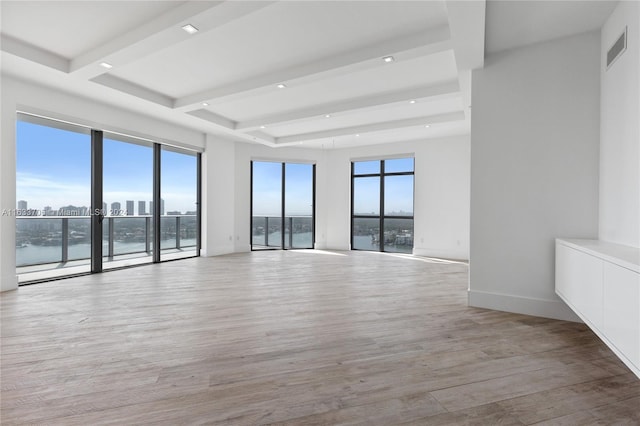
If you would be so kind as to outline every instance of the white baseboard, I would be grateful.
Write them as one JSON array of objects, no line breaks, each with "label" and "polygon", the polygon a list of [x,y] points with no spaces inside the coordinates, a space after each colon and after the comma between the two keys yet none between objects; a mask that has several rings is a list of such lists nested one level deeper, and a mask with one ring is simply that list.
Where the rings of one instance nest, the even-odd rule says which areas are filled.
[{"label": "white baseboard", "polygon": [[446,259],[457,260],[461,260],[468,261],[468,253],[464,253],[459,250],[448,250],[414,247],[413,251],[413,255],[417,256],[437,258]]},{"label": "white baseboard", "polygon": [[0,292],[15,290],[18,288],[18,276],[16,275],[7,275],[9,276],[3,278],[0,284]]},{"label": "white baseboard", "polygon": [[201,249],[200,256],[207,257],[216,256],[234,253],[234,245],[229,245],[216,246],[206,249]]},{"label": "white baseboard", "polygon": [[583,322],[562,300],[549,300],[529,298],[517,296],[468,290],[468,306],[522,314],[562,320],[576,322]]}]

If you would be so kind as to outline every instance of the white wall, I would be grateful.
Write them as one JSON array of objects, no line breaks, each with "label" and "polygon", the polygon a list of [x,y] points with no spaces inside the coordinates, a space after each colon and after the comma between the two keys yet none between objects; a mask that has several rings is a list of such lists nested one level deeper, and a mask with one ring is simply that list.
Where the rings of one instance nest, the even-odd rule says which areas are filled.
[{"label": "white wall", "polygon": [[460,259],[468,259],[469,241],[469,137],[454,137],[452,138],[384,145],[375,145],[351,149],[313,150],[298,148],[269,148],[264,146],[240,143],[236,143],[235,174],[235,251],[250,251],[250,160],[267,160],[293,162],[311,162],[316,164],[316,249],[350,250],[350,164],[353,159],[376,158],[404,155],[415,156],[415,242],[414,253],[419,255]]},{"label": "white wall", "polygon": [[378,158],[402,155],[415,156],[414,235],[414,254],[424,256],[440,257],[458,259],[469,259],[469,136],[447,138],[385,145],[376,145],[358,148],[334,150],[327,153],[327,166],[330,172],[327,176],[327,212],[326,245],[330,248],[346,250],[350,248],[350,162],[355,159]]},{"label": "white wall", "polygon": [[[200,148],[204,146],[204,135],[199,132],[173,125],[164,121],[117,108],[35,84],[24,82],[15,78],[2,75],[0,82],[2,95],[2,107],[0,121],[1,125],[0,158],[0,211],[10,211],[16,208],[15,132],[16,110],[40,114],[53,118],[63,119],[97,128],[123,132],[136,136],[149,137],[161,141],[170,141],[193,147]],[[0,291],[8,290],[17,288],[17,281],[15,272],[15,217],[11,215],[0,216]]]},{"label": "white wall", "polygon": [[230,253],[235,251],[234,234],[235,221],[234,210],[236,196],[232,182],[235,176],[235,147],[233,142],[221,140],[207,134],[206,147],[202,157],[202,243],[201,256],[212,256]]},{"label": "white wall", "polygon": [[598,231],[598,204],[600,40],[599,34],[595,32],[499,53],[486,58],[485,68],[473,71],[471,149],[471,240],[469,305],[474,306],[562,319],[578,319],[554,293],[554,237],[596,238]]},{"label": "white wall", "polygon": [[0,108],[0,292],[17,288],[17,280],[15,266],[15,217],[6,213],[5,209],[10,210],[16,208],[16,190],[15,186],[16,178],[15,122],[16,118],[16,93],[2,78],[0,89],[2,94]]},{"label": "white wall", "polygon": [[[599,239],[634,247],[640,247],[640,7],[639,2],[621,1],[602,28],[601,37],[601,134],[600,157],[600,204]],[[627,50],[606,70],[606,52],[627,26],[628,30]]]}]

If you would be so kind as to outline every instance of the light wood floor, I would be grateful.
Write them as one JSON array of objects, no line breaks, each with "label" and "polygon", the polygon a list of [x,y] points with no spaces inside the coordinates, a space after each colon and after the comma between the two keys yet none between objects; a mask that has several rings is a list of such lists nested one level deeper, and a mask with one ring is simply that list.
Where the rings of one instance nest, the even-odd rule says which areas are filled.
[{"label": "light wood floor", "polygon": [[184,260],[29,286],[1,295],[1,424],[127,425],[142,424],[289,424],[294,425],[339,424],[391,425],[396,424],[478,424],[482,425],[559,424],[640,424],[640,382],[584,325],[466,307],[467,265],[432,263],[414,258],[363,252],[289,252],[273,251]]}]

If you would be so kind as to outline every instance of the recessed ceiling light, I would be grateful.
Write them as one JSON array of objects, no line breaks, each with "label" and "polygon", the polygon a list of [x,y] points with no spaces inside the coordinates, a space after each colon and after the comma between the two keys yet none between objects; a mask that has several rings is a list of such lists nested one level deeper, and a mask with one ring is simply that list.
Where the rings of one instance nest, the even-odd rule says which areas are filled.
[{"label": "recessed ceiling light", "polygon": [[287,86],[285,84],[281,83],[277,85],[277,88],[282,89],[286,88]]},{"label": "recessed ceiling light", "polygon": [[427,124],[428,125],[423,126],[426,128],[429,128],[431,126]]},{"label": "recessed ceiling light", "polygon": [[191,24],[187,24],[181,27],[181,28],[186,32],[189,34],[194,34],[198,32],[199,31],[196,27]]},{"label": "recessed ceiling light", "polygon": [[204,107],[209,106],[209,103],[205,102],[204,102],[203,101],[202,106],[206,106]]},{"label": "recessed ceiling light", "polygon": [[264,129],[267,127],[263,125],[262,126],[261,124],[260,129]]},{"label": "recessed ceiling light", "polygon": [[409,103],[411,104],[415,104],[416,102],[416,100],[410,100]]},{"label": "recessed ceiling light", "polygon": [[360,137],[360,134],[357,134],[354,136],[359,137]]},{"label": "recessed ceiling light", "polygon": [[332,117],[331,116],[330,114],[327,114],[323,117],[328,118]]},{"label": "recessed ceiling light", "polygon": [[100,66],[104,68],[109,69],[113,68],[113,64],[112,66],[111,64],[106,62],[102,62],[101,64],[100,62]]},{"label": "recessed ceiling light", "polygon": [[395,60],[393,56],[386,56],[382,58],[385,63],[389,63],[394,61]]}]

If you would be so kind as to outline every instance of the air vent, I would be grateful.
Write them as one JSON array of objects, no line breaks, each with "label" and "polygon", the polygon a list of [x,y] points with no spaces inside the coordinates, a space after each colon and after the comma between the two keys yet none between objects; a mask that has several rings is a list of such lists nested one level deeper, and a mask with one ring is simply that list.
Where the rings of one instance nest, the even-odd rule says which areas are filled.
[{"label": "air vent", "polygon": [[623,54],[626,49],[627,45],[627,28],[626,26],[623,32],[613,45],[607,52],[607,69]]}]

